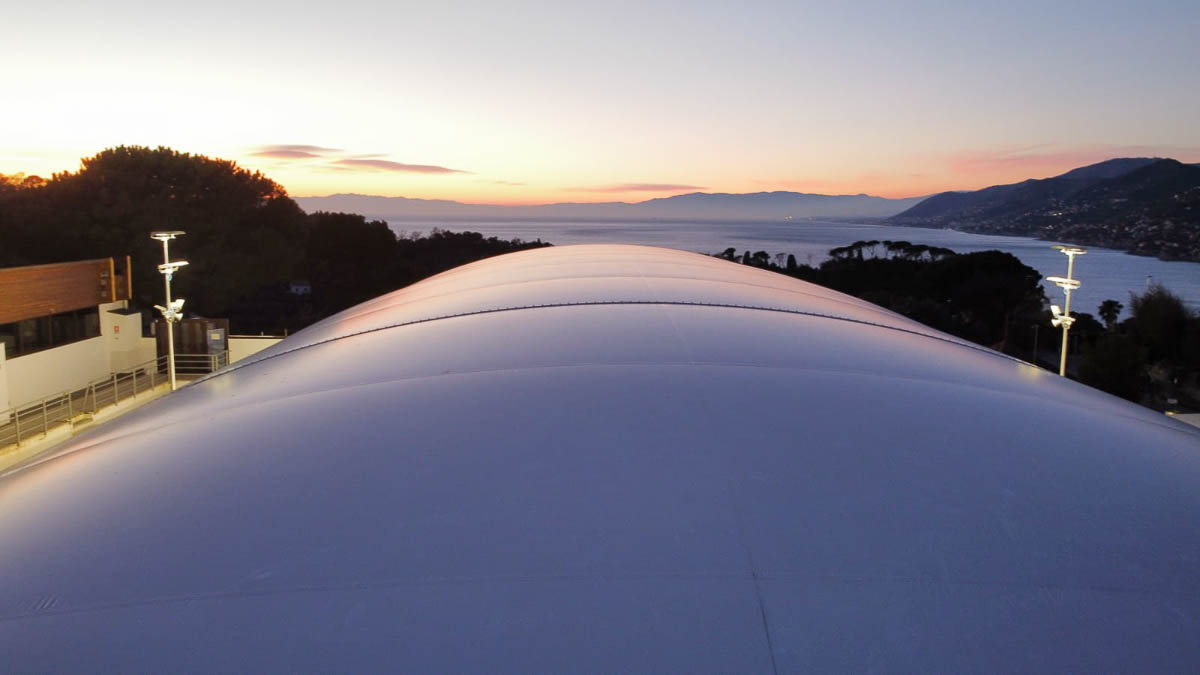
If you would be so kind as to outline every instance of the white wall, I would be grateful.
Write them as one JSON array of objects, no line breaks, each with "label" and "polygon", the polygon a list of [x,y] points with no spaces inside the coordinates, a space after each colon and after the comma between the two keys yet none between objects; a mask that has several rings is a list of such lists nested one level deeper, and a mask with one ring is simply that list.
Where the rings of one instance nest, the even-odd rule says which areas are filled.
[{"label": "white wall", "polygon": [[229,336],[229,361],[232,363],[248,357],[279,342],[284,338],[273,336]]},{"label": "white wall", "polygon": [[141,337],[139,343],[136,363],[143,363],[158,358],[157,345],[157,341],[155,337]]},{"label": "white wall", "polygon": [[4,343],[0,341],[0,411],[6,410],[10,407],[10,403],[8,391],[8,370],[6,367],[6,358],[5,360],[6,347]]},{"label": "white wall", "polygon": [[[157,354],[157,346],[154,338],[143,338],[139,336],[135,340],[128,343],[128,348],[121,351],[110,352],[110,367],[113,372],[125,372],[156,358]],[[125,332],[125,327],[122,327],[121,332]],[[141,330],[139,325],[136,330]]]},{"label": "white wall", "polygon": [[127,303],[122,302],[99,305],[101,334],[105,339],[107,349],[110,355],[110,367],[112,371],[124,371],[156,357],[153,345],[147,353],[141,333],[141,313],[127,314],[115,313],[111,310],[124,309]]},{"label": "white wall", "polygon": [[[36,401],[47,396],[82,387],[93,381],[109,376],[112,372],[124,370],[156,358],[156,339],[141,337],[141,314],[118,314],[109,310],[124,308],[124,302],[99,306],[101,336],[47,350],[5,360],[0,344],[0,410]],[[229,338],[230,362],[246,358],[279,342],[283,338],[275,336],[238,336]]]},{"label": "white wall", "polygon": [[84,386],[91,381],[105,377],[111,373],[106,338],[102,336],[9,359],[5,365],[8,376],[8,393],[11,405],[21,405],[38,400],[46,396]]}]

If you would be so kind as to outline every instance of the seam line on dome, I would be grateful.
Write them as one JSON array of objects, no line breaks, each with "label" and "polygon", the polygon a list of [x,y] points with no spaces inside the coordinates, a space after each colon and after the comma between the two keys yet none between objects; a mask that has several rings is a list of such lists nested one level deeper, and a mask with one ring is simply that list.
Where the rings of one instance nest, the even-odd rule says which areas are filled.
[{"label": "seam line on dome", "polygon": [[[830,298],[814,292],[789,289],[779,285],[772,285],[694,276],[666,275],[649,277],[632,273],[623,275],[613,274],[573,277],[577,280],[604,280],[641,278],[643,281],[652,280],[708,282],[736,286],[746,286],[757,289],[800,294],[820,300],[832,300],[840,304],[849,305],[859,308],[887,312],[902,318],[907,318],[891,310],[873,305],[853,296],[848,296],[844,299],[840,298]],[[354,315],[355,318],[389,310],[413,302],[423,302],[442,298],[465,292],[472,292],[487,289],[505,288],[547,282],[560,281],[564,279],[556,277],[548,279],[528,279],[448,291],[421,296],[410,301],[399,302],[370,309]],[[823,290],[832,290],[822,287],[817,287]]]},{"label": "seam line on dome", "polygon": [[487,309],[441,315],[390,324],[324,339],[258,358],[253,357],[197,380],[193,384],[221,376],[251,365],[311,348],[345,339],[387,330],[451,319],[533,309],[622,305],[643,306],[681,306],[755,310],[828,319],[875,327],[931,339],[980,352],[993,357],[999,357],[1016,363],[1033,366],[1017,358],[977,345],[924,332],[843,316],[776,307],[720,303],[653,300],[628,300],[606,301],[601,300],[537,304]]}]

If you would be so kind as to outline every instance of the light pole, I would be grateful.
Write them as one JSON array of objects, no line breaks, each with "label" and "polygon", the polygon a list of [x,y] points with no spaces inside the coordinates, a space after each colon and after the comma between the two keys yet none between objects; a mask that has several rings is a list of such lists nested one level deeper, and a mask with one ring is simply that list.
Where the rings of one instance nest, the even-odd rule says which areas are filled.
[{"label": "light pole", "polygon": [[170,285],[173,275],[179,268],[189,263],[183,260],[172,262],[169,257],[168,242],[178,236],[186,233],[182,231],[155,231],[150,234],[151,238],[162,242],[165,263],[158,265],[157,269],[164,275],[165,283],[165,298],[166,306],[154,306],[163,313],[166,323],[168,347],[168,368],[170,384],[172,392],[176,389],[176,377],[173,340],[173,322],[182,318],[183,297],[172,301]]},{"label": "light pole", "polygon": [[1072,277],[1073,273],[1074,256],[1086,254],[1087,250],[1077,247],[1057,245],[1052,247],[1068,256],[1068,271],[1066,277],[1050,276],[1046,278],[1065,290],[1065,304],[1062,310],[1056,305],[1051,304],[1052,319],[1051,324],[1056,327],[1061,326],[1063,330],[1063,337],[1060,362],[1060,376],[1065,376],[1068,342],[1068,331],[1074,320],[1070,315],[1070,300],[1072,291],[1080,287],[1080,282]]}]

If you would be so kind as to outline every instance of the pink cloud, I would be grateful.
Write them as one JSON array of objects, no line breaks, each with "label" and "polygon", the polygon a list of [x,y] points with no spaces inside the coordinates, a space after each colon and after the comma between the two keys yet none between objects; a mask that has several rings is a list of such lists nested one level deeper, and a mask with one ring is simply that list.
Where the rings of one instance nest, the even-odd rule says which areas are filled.
[{"label": "pink cloud", "polygon": [[265,150],[259,152],[251,153],[252,156],[280,159],[303,159],[320,157],[321,156],[310,152],[295,150]]},{"label": "pink cloud", "polygon": [[[1196,162],[1200,157],[1200,147],[1102,144],[1081,145],[1039,144],[1002,146],[915,156],[891,171],[875,171],[794,178],[772,181],[761,181],[762,185],[781,186],[792,190],[830,194],[850,194],[863,192],[884,197],[911,197],[932,194],[948,190],[974,190],[994,185],[1014,183],[1032,178],[1044,178],[1062,174],[1073,169],[1120,157],[1169,157],[1185,162]],[[912,167],[920,167],[920,171],[912,171]]]},{"label": "pink cloud", "polygon": [[464,171],[440,166],[409,164],[379,159],[343,159],[333,162],[337,166],[362,169],[409,173],[434,174],[469,173]]},{"label": "pink cloud", "polygon": [[341,152],[342,150],[312,145],[298,144],[261,145],[258,150],[250,154],[253,156],[282,159],[307,159],[314,158],[324,155]]}]

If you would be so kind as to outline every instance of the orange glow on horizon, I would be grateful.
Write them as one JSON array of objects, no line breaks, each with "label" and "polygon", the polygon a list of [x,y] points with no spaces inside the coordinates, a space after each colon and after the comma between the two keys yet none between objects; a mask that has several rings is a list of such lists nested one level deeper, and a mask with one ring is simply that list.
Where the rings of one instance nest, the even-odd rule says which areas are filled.
[{"label": "orange glow on horizon", "polygon": [[[950,191],[964,191],[1052,176],[1115,157],[1168,156],[1189,163],[1200,161],[1200,149],[1126,146],[1098,146],[1067,148],[1002,148],[989,151],[958,152],[892,159],[878,169],[864,172],[843,164],[820,176],[810,170],[776,180],[749,179],[735,174],[739,167],[722,167],[721,172],[691,168],[676,174],[650,176],[659,180],[634,184],[634,189],[622,190],[626,176],[597,178],[597,172],[588,167],[592,175],[574,178],[568,166],[554,172],[531,165],[522,176],[491,175],[473,169],[472,162],[448,162],[449,167],[378,160],[383,164],[405,167],[391,171],[359,166],[331,166],[337,159],[267,157],[253,151],[205,152],[183,147],[180,151],[234,160],[241,168],[262,173],[282,185],[292,197],[319,197],[344,193],[428,200],[444,200],[479,206],[532,206],[560,203],[596,204],[614,202],[634,203],[696,192],[735,194],[780,191],[833,195],[865,194],[892,199],[919,197]],[[0,173],[36,175],[46,178],[58,173],[80,171],[80,158],[63,149],[35,152],[27,149],[0,157]],[[659,183],[673,189],[655,190]]]}]

